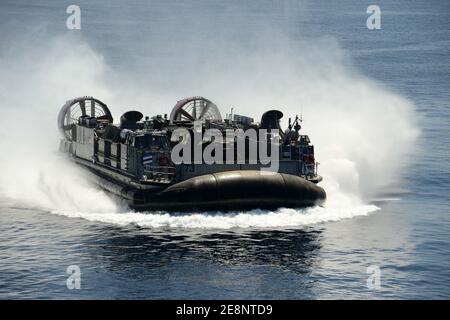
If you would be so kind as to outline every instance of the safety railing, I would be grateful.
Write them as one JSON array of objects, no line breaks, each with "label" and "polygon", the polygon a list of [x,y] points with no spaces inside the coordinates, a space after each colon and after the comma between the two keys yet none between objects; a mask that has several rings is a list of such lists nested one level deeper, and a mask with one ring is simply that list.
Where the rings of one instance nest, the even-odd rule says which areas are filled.
[{"label": "safety railing", "polygon": [[144,168],[144,180],[146,181],[159,182],[168,182],[172,181],[175,177],[176,171],[175,167],[171,166],[157,166],[145,165]]}]

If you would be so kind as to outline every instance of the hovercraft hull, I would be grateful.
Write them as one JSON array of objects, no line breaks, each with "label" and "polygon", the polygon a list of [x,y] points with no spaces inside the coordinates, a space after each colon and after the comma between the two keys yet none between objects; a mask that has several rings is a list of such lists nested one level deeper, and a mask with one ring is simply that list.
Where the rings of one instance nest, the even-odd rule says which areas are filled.
[{"label": "hovercraft hull", "polygon": [[[278,110],[269,110],[263,113],[259,123],[250,117],[231,113],[224,119],[216,105],[211,101],[199,96],[190,97],[179,101],[173,108],[169,118],[160,114],[153,117],[145,117],[141,112],[132,110],[125,112],[120,118],[120,123],[115,124],[111,112],[105,103],[91,96],[85,96],[66,101],[58,115],[58,127],[63,137],[59,149],[77,163],[94,173],[86,179],[92,179],[104,189],[126,200],[129,207],[138,210],[194,211],[203,210],[222,211],[264,208],[273,209],[284,207],[304,207],[324,204],[326,195],[324,190],[316,184],[323,178],[317,173],[318,163],[315,159],[313,146],[308,135],[300,133],[302,118],[297,116],[289,124],[287,130],[282,130],[280,123],[283,113]],[[262,171],[268,164],[267,160],[278,162],[278,173]],[[176,154],[177,161],[171,157]]]},{"label": "hovercraft hull", "polygon": [[276,209],[282,207],[288,207],[293,208],[320,205],[324,203],[326,196],[324,189],[309,181],[297,176],[281,173],[264,174],[256,170],[245,170],[241,171],[227,171],[198,176],[173,184],[165,188],[157,187],[153,189],[140,189],[130,185],[112,181],[99,176],[98,184],[104,189],[117,195],[126,200],[129,207],[135,210],[143,211],[150,210],[181,211],[204,211],[208,210],[221,211],[259,209]]}]

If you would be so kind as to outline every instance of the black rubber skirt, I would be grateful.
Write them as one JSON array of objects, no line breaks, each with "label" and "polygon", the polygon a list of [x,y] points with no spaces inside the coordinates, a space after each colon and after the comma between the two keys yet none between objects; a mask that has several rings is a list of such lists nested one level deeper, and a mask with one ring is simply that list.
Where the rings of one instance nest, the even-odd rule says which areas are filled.
[{"label": "black rubber skirt", "polygon": [[120,193],[128,200],[129,206],[134,209],[143,211],[148,210],[191,211],[199,210],[204,211],[208,210],[221,211],[258,209],[274,209],[282,207],[288,207],[292,208],[319,205],[324,203],[326,196],[324,189],[309,181],[297,176],[282,173],[268,174],[262,174],[261,171],[244,170],[242,171],[229,171],[199,176],[177,183],[157,192],[147,192],[127,188]]}]

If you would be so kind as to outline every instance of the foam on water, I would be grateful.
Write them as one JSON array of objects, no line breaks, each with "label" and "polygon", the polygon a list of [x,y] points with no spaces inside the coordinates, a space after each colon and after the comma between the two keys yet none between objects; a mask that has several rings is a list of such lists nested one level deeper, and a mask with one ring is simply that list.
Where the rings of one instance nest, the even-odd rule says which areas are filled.
[{"label": "foam on water", "polygon": [[163,212],[153,213],[139,213],[135,212],[113,213],[71,212],[53,212],[73,218],[81,218],[93,221],[113,224],[122,226],[133,225],[144,228],[178,228],[211,229],[252,228],[269,228],[296,227],[315,224],[324,222],[337,221],[358,216],[362,216],[367,215],[379,209],[379,208],[373,205],[362,205],[349,208],[328,208],[318,207],[303,209],[294,209],[282,208],[275,211],[253,210],[246,212],[239,212],[223,213],[219,212],[201,213],[177,214],[171,214]]}]

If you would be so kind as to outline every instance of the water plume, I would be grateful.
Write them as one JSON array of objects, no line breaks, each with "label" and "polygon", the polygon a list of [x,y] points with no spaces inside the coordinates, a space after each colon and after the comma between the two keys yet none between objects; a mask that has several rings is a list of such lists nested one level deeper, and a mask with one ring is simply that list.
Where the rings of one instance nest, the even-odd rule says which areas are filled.
[{"label": "water plume", "polygon": [[[280,36],[274,45],[257,44],[250,50],[220,43],[206,53],[215,59],[193,59],[191,65],[184,65],[178,73],[171,72],[173,65],[164,62],[143,74],[133,70],[117,70],[106,62],[104,56],[94,50],[82,37],[66,35],[55,37],[26,51],[22,40],[12,43],[16,50],[3,50],[0,54],[0,107],[2,114],[0,121],[0,146],[4,153],[0,160],[0,196],[58,213],[112,223],[126,224],[135,222],[143,226],[206,227],[281,227],[335,220],[373,212],[376,208],[366,202],[400,178],[417,135],[414,108],[412,102],[364,76],[351,66],[351,61],[339,44],[331,38],[291,42]],[[257,120],[267,108],[278,108],[285,113],[284,124],[289,116],[304,114],[303,132],[309,135],[316,148],[316,156],[328,196],[326,207],[301,210],[282,209],[275,212],[254,211],[227,216],[214,214],[195,214],[190,217],[156,213],[128,213],[109,196],[89,183],[85,172],[66,162],[57,152],[59,136],[56,126],[56,116],[60,107],[66,100],[77,96],[92,95],[106,102],[111,108],[116,118],[130,106],[147,114],[165,113],[177,100],[185,96],[202,94],[217,103],[224,113],[233,106],[238,113],[252,116]],[[182,54],[194,56],[194,48],[186,47]],[[16,56],[17,51],[25,53]]]}]

